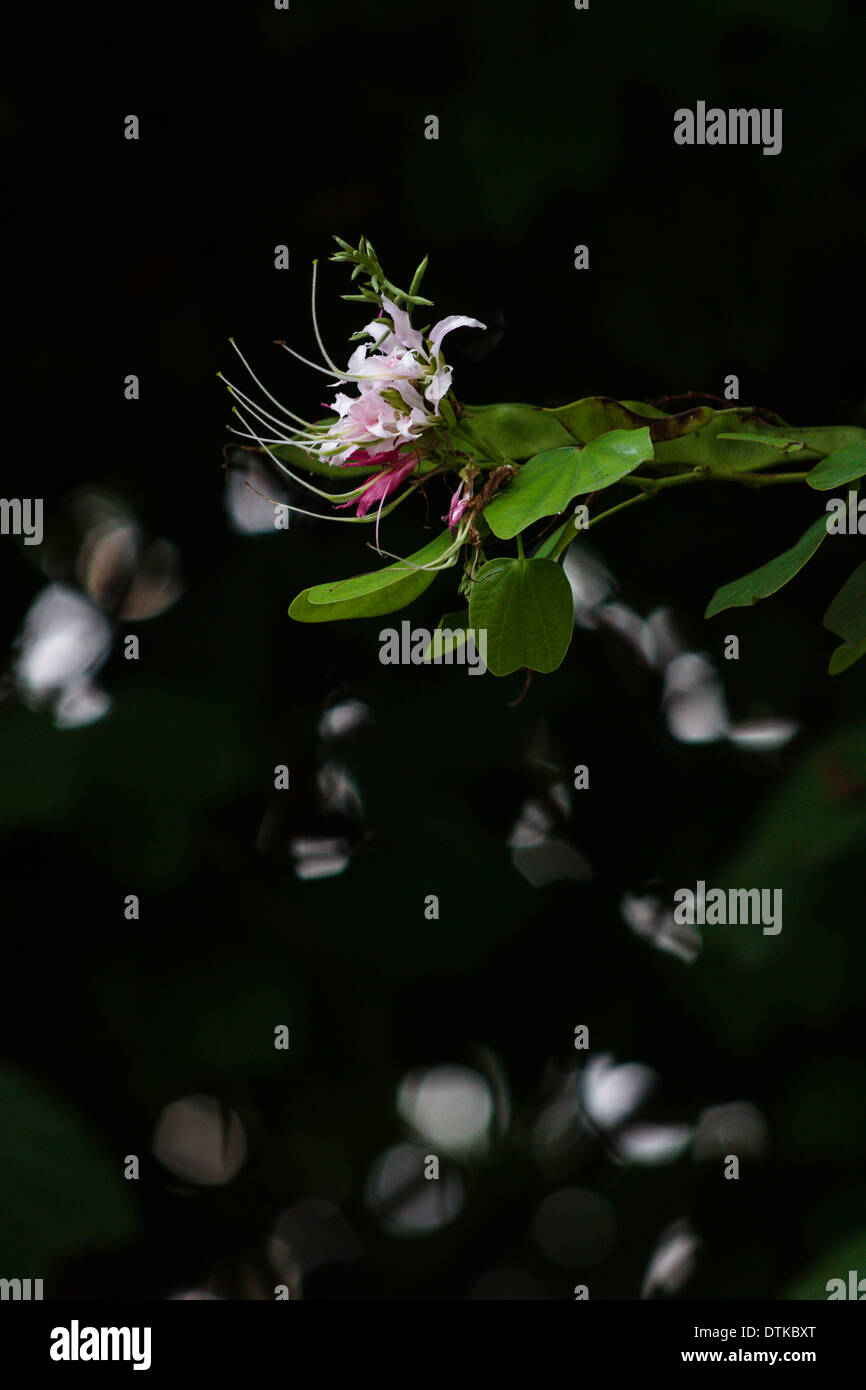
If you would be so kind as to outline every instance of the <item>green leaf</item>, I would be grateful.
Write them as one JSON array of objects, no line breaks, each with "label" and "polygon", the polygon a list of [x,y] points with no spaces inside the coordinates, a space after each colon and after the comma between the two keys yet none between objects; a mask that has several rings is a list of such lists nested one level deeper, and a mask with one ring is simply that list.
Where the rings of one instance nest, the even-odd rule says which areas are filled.
[{"label": "green leaf", "polygon": [[844,1236],[826,1251],[784,1289],[780,1297],[787,1301],[815,1301],[828,1299],[828,1285],[832,1279],[842,1279],[846,1295],[849,1291],[849,1270],[858,1270],[858,1280],[866,1264],[866,1227],[852,1234]]},{"label": "green leaf", "polygon": [[704,617],[709,618],[726,609],[739,606],[748,606],[778,591],[799,572],[815,552],[826,535],[826,517],[822,516],[813,524],[793,547],[763,566],[740,579],[730,582],[717,590],[706,609]]},{"label": "green leaf", "polygon": [[649,426],[652,440],[673,439],[696,430],[713,418],[714,412],[706,407],[695,407],[675,415],[669,415],[655,407],[636,402],[621,402],[608,397],[593,396],[557,408],[542,408],[520,403],[504,403],[485,406],[465,406],[462,417],[481,443],[489,446],[487,462],[496,462],[490,455],[497,453],[512,461],[521,461],[548,450],[576,443],[583,446],[616,429],[639,429]]},{"label": "green leaf", "polygon": [[665,465],[673,463],[705,467],[712,471],[725,473],[757,471],[785,461],[794,445],[803,445],[797,452],[798,458],[814,458],[866,438],[866,431],[856,427],[812,427],[800,429],[789,425],[775,415],[770,423],[765,417],[767,413],[750,407],[709,412],[710,419],[698,430],[685,436],[657,443],[654,462]]},{"label": "green leaf", "polygon": [[542,540],[533,553],[533,558],[549,558],[553,556],[558,545],[567,531],[574,531],[573,521],[572,517],[568,517],[561,525],[556,527]]},{"label": "green leaf", "polygon": [[810,472],[806,480],[809,486],[818,490],[828,490],[866,475],[866,442],[860,442],[838,450],[819,462]]},{"label": "green leaf", "polygon": [[[745,444],[752,444],[767,447],[768,441],[766,435],[731,432],[722,432],[716,435],[717,440],[733,440]],[[806,448],[804,441],[778,436],[773,436],[772,447],[776,448],[779,452],[786,455],[797,452],[803,452]]]},{"label": "green leaf", "polygon": [[524,667],[540,672],[551,672],[561,664],[571,640],[574,612],[570,586],[560,566],[551,560],[498,558],[487,562],[475,576],[469,602],[470,625],[476,633],[487,631],[486,665],[494,675],[503,676]]},{"label": "green leaf", "polygon": [[134,1185],[124,1181],[118,1156],[101,1144],[80,1112],[11,1065],[0,1068],[0,1121],[5,1139],[0,1149],[0,1183],[5,1196],[0,1218],[0,1241],[4,1277],[44,1277],[59,1259],[129,1242],[135,1232],[136,1216],[130,1193]]},{"label": "green leaf", "polygon": [[442,558],[453,539],[449,531],[445,530],[421,550],[403,560],[398,561],[379,570],[365,573],[344,580],[321,584],[313,587],[308,591],[311,604],[322,605],[340,603],[359,598],[418,576],[418,567],[434,563]]},{"label": "green leaf", "polygon": [[831,657],[828,669],[830,676],[842,673],[862,657],[866,652],[866,638],[859,643],[855,644],[844,643],[835,650]]},{"label": "green leaf", "polygon": [[565,445],[571,442],[569,434],[550,413],[541,408],[521,403],[505,403],[483,406],[465,406],[462,417],[480,445],[486,446],[488,461],[496,463],[495,455],[502,455],[511,460],[519,461],[547,449]]},{"label": "green leaf", "polygon": [[607,397],[598,396],[586,398],[548,412],[558,420],[567,431],[572,440],[585,445],[614,430],[637,429],[649,426],[652,441],[677,438],[695,431],[712,419],[714,413],[709,407],[695,407],[676,415],[666,415],[664,411],[630,402],[622,402]]},{"label": "green leaf", "polygon": [[[464,644],[466,640],[466,630],[470,626],[468,608],[444,615],[437,625],[436,631],[443,633],[437,653],[443,656]],[[424,662],[432,662],[436,653],[435,638],[431,642],[424,654]]]},{"label": "green leaf", "polygon": [[866,640],[866,561],[853,572],[832,601],[823,618],[823,626],[840,638],[849,646],[858,646]]},{"label": "green leaf", "polygon": [[525,464],[507,489],[492,499],[483,513],[495,535],[502,539],[510,539],[539,519],[562,512],[576,495],[602,489],[615,483],[653,456],[649,427],[633,430],[614,430],[581,448],[557,449],[540,454]]},{"label": "green leaf", "polygon": [[447,530],[420,551],[383,569],[340,581],[314,586],[298,595],[290,605],[289,616],[300,622],[324,622],[360,617],[378,616],[393,612],[411,603],[432,583],[438,571],[415,568],[441,559],[453,539]]}]

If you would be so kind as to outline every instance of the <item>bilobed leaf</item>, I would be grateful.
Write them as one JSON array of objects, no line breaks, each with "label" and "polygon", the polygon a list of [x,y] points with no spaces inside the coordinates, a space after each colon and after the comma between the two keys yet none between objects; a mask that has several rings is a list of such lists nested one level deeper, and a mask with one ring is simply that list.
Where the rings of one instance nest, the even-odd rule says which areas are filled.
[{"label": "bilobed leaf", "polygon": [[561,664],[571,640],[574,614],[571,588],[560,566],[551,560],[498,558],[487,562],[474,578],[469,604],[470,625],[476,633],[486,631],[486,665],[494,675],[504,676],[524,667],[540,672],[551,672]]},{"label": "bilobed leaf", "polygon": [[420,551],[409,557],[376,571],[333,583],[314,586],[298,595],[289,607],[289,616],[300,622],[324,622],[360,617],[380,616],[397,610],[409,604],[431,584],[438,571],[420,568],[441,559],[452,539],[449,531],[445,531]]},{"label": "bilobed leaf", "polygon": [[730,582],[717,590],[706,609],[704,617],[709,618],[724,610],[738,606],[748,606],[778,591],[799,572],[815,552],[826,535],[826,517],[822,516],[812,525],[794,546],[758,569],[737,580]]},{"label": "bilobed leaf", "polygon": [[581,448],[564,448],[545,452],[529,460],[509,486],[486,506],[484,515],[492,530],[501,539],[512,538],[537,520],[563,511],[573,497],[610,486],[654,456],[648,427],[639,429],[614,430]]},{"label": "bilobed leaf", "polygon": [[866,442],[860,442],[838,450],[819,462],[809,473],[806,480],[809,486],[818,490],[829,490],[866,475]]}]

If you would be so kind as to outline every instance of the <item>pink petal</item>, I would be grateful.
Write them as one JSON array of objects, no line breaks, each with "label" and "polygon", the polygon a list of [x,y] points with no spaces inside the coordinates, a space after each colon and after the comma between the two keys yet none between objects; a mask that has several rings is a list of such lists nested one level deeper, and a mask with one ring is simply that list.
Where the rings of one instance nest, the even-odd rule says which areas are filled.
[{"label": "pink petal", "polygon": [[[407,476],[413,472],[418,462],[418,455],[412,454],[399,466],[385,469],[373,475],[364,486],[364,490],[357,500],[356,516],[363,517],[373,504],[386,498],[397,489]],[[336,504],[340,510],[356,504],[353,502]]]},{"label": "pink petal", "polygon": [[402,344],[409,349],[420,350],[423,346],[423,339],[419,331],[413,328],[407,312],[399,308],[383,296],[382,301],[383,308],[393,321],[396,339]]}]

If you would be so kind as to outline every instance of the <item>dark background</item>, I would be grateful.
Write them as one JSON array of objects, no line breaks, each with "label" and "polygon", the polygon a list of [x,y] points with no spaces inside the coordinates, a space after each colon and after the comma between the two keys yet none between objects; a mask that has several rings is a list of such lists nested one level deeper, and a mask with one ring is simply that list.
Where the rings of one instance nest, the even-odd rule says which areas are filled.
[{"label": "dark background", "polygon": [[[11,34],[5,104],[10,347],[2,495],[45,497],[47,538],[39,550],[2,538],[3,634],[9,665],[0,725],[0,880],[4,949],[0,1276],[45,1277],[47,1297],[165,1297],[190,1287],[237,1299],[272,1296],[275,1223],[339,1208],[348,1227],[332,1247],[357,1258],[329,1262],[317,1222],[293,1297],[465,1299],[503,1265],[496,1296],[570,1298],[578,1281],[596,1298],[634,1299],[660,1233],[683,1217],[703,1242],[684,1297],[823,1297],[825,1279],[865,1265],[862,850],[866,824],[866,665],[831,680],[822,612],[859,556],[857,538],[828,546],[790,588],[765,604],[703,623],[713,589],[787,547],[822,509],[806,489],[687,489],[619,518],[592,537],[634,613],[670,607],[685,646],[716,663],[734,721],[777,715],[800,723],[798,736],[774,753],[674,739],[660,706],[661,679],[612,631],[579,629],[564,665],[512,708],[523,681],[379,665],[377,622],[295,627],[285,609],[300,588],[365,567],[359,531],[295,518],[289,533],[242,535],[228,521],[222,453],[229,407],[215,372],[233,373],[232,334],[283,401],[316,418],[320,381],[271,345],[278,337],[311,354],[310,261],[321,258],[319,314],[333,353],[366,318],[341,299],[347,272],[326,263],[331,235],[371,237],[391,278],[405,284],[425,251],[435,314],[471,313],[491,329],[448,339],[460,399],[558,404],[597,392],[637,400],[692,390],[720,394],[726,374],[738,374],[743,402],[771,407],[796,424],[862,423],[866,135],[861,114],[865,12],[830,0],[747,0],[703,8],[684,3],[481,5],[256,4],[124,11],[105,25],[57,11],[39,35]],[[442,1163],[464,1186],[460,1213],[428,1234],[393,1236],[364,1195],[377,1156],[410,1137],[394,1093],[408,1072],[449,1064],[496,1076],[509,1105],[485,1155]],[[743,1155],[739,1182],[723,1180],[721,1156],[629,1165],[589,1139],[576,1112],[574,1026],[588,1024],[592,1052],[652,1066],[661,1079],[646,1112],[653,1121],[693,1124],[709,1105],[748,1101],[765,1117],[768,1141]],[[22,699],[14,643],[31,604],[49,582],[89,591],[109,614],[116,640],[96,679],[113,705],[86,727],[56,728],[56,701]],[[624,892],[671,895],[698,880],[783,887],[786,925],[778,938],[717,931],[691,966],[631,933],[619,909]],[[212,1097],[246,1138],[247,1160],[230,1183],[181,1182],[150,1150],[164,1107],[192,1094]],[[592,879],[532,887],[505,843],[528,797],[545,798],[581,762],[592,777],[555,828],[592,865]],[[673,111],[702,99],[710,105],[784,108],[783,152],[674,146]],[[558,1266],[533,1236],[540,1203],[568,1187],[597,1193],[616,1216],[616,1237],[604,1258],[587,1268],[577,1235]],[[571,1089],[576,1139],[563,1155],[538,1157],[531,1134],[559,1079]],[[128,598],[136,567],[160,590],[167,552],[146,553],[156,537],[176,547],[183,593],[145,621]],[[345,837],[352,859],[336,877],[300,881],[290,843],[315,835]],[[108,496],[140,530],[88,570],[87,529]],[[323,811],[315,779],[334,762],[356,781],[364,812]],[[323,709],[348,698],[365,702],[372,720],[336,743],[316,734]],[[414,550],[427,518],[419,498],[388,523],[388,548]],[[428,628],[455,605],[449,575],[405,615]],[[740,662],[721,660],[726,633],[741,636]],[[291,791],[273,790],[273,767],[290,766]],[[138,373],[142,399],[124,401],[123,378]],[[575,244],[589,244],[590,271],[573,270]],[[271,1044],[278,1023],[291,1026],[289,1053]],[[273,269],[277,243],[290,246],[291,270]],[[141,118],[139,142],[122,137],[127,113]],[[439,142],[423,139],[426,114],[440,116]],[[140,660],[123,659],[126,634],[139,634]],[[128,1154],[141,1157],[139,1182],[122,1178]],[[141,895],[140,921],[123,916],[128,893]],[[424,897],[440,896],[440,920],[424,920]]]}]

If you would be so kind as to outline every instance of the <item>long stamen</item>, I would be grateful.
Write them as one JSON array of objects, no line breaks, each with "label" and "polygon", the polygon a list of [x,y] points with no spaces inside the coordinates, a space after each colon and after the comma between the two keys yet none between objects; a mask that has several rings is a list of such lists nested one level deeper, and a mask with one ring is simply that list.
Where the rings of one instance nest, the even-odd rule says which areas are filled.
[{"label": "long stamen", "polygon": [[[361,383],[379,379],[368,374],[351,373],[335,368],[331,371],[306,358],[292,348],[283,340],[275,340],[276,345],[280,347],[305,365],[329,377],[338,376],[338,382],[331,382],[332,385],[337,385],[341,382],[356,383]],[[383,374],[382,379],[388,374]]]},{"label": "long stamen", "polygon": [[386,494],[383,494],[377,512],[375,530],[375,545],[380,554],[382,553],[380,548],[379,537],[379,529],[382,511],[386,498]]},{"label": "long stamen", "polygon": [[274,404],[289,418],[299,422],[307,428],[311,428],[311,422],[308,422],[301,417],[290,411],[279,402],[256,377],[245,358],[238,348],[234,339],[230,337],[229,342],[253,381],[268,399]]},{"label": "long stamen", "polygon": [[227,387],[230,393],[235,396],[264,424],[270,424],[282,430],[284,442],[289,442],[293,436],[298,437],[315,438],[315,435],[289,427],[282,421],[252,400],[249,396],[231,383],[220,371],[217,375]]},{"label": "long stamen", "polygon": [[275,340],[276,344],[285,350],[302,363],[321,373],[330,377],[336,376],[343,381],[349,381],[357,379],[346,372],[336,370],[332,371],[304,357],[286,344],[283,340]]},{"label": "long stamen", "polygon": [[[361,492],[361,488],[354,489],[347,493],[329,493],[319,489],[310,483],[294,474],[273,452],[257,434],[253,431],[252,436],[282,471],[296,483],[317,495],[333,503],[336,498],[344,500],[354,500]],[[233,411],[250,430],[253,430],[250,422],[244,418],[240,411],[235,407]]]},{"label": "long stamen", "polygon": [[[360,517],[356,516],[352,517],[338,517],[330,515],[326,513],[314,513],[308,510],[300,508],[288,503],[280,503],[275,505],[285,506],[289,511],[315,519],[346,524],[359,524],[363,525],[372,523],[373,518],[369,516]],[[410,486],[389,504],[381,514],[387,516],[393,510],[420,485],[420,482]],[[365,485],[356,490],[359,493],[363,492]],[[258,491],[247,482],[246,484],[255,492]],[[283,467],[279,460],[274,460],[281,467]],[[379,552],[388,556],[389,552]],[[286,472],[291,476],[288,469],[282,470]],[[416,568],[427,568],[425,567],[413,567]],[[265,496],[259,493],[260,496]],[[354,497],[350,500],[355,500]],[[345,496],[349,494],[342,494]]]},{"label": "long stamen", "polygon": [[[241,438],[252,440],[256,437],[245,431],[239,430],[230,425],[225,428],[230,432]],[[280,438],[266,439],[262,442],[274,445],[281,445],[286,442]]]},{"label": "long stamen", "polygon": [[339,375],[340,371],[333,362],[324,345],[319,328],[316,310],[316,291],[318,260],[314,260],[313,269],[311,299],[312,317],[315,337],[324,360],[335,373]]}]

